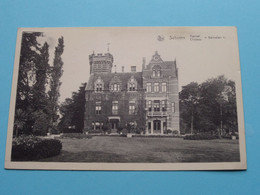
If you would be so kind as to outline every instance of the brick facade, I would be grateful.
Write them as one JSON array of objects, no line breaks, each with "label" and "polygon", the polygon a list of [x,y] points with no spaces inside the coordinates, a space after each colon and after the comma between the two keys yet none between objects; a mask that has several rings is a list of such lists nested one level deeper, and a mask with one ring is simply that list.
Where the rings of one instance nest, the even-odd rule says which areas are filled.
[{"label": "brick facade", "polygon": [[131,67],[131,72],[112,73],[113,61],[113,56],[108,53],[104,55],[100,54],[96,55],[93,53],[90,57],[90,70],[91,74],[86,89],[86,101],[84,126],[84,130],[87,131],[93,129],[101,129],[103,125],[115,130],[119,127],[125,127],[126,124],[132,122],[136,124],[138,128],[145,129],[147,134],[163,134],[167,129],[179,131],[179,107],[178,84],[178,74],[176,65],[176,61],[163,61],[157,51],[153,56],[149,64],[145,64],[145,59],[142,66],[142,72],[136,72],[135,67]]}]

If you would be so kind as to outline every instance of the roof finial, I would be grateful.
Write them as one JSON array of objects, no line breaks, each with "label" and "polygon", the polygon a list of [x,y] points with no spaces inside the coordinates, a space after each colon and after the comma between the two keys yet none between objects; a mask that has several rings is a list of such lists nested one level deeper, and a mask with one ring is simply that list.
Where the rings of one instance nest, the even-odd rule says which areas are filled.
[{"label": "roof finial", "polygon": [[110,43],[107,43],[107,51],[109,54],[109,47]]}]

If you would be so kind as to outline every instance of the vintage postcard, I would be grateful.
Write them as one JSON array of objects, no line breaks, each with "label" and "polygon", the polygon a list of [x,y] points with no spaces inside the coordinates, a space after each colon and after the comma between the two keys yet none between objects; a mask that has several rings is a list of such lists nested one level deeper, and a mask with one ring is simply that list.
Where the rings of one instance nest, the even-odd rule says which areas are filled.
[{"label": "vintage postcard", "polygon": [[87,27],[85,28],[22,28],[18,29],[9,118],[5,168],[12,169],[86,170],[243,170],[247,169],[246,160],[245,135],[237,31],[235,27]]}]

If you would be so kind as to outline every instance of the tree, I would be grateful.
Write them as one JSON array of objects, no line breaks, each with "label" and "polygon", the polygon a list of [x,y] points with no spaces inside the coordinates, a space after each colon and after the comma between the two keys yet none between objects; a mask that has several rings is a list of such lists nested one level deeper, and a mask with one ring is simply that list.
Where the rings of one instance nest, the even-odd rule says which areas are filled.
[{"label": "tree", "polygon": [[53,63],[53,66],[51,70],[50,77],[50,90],[48,93],[49,97],[50,109],[50,126],[49,133],[51,133],[51,129],[55,128],[54,125],[58,118],[57,111],[58,113],[58,99],[60,95],[59,91],[60,89],[61,84],[60,79],[63,73],[63,68],[62,70],[63,64],[63,62],[61,57],[63,53],[64,49],[64,42],[63,37],[62,37],[58,39],[58,45],[55,49],[55,55]]},{"label": "tree", "polygon": [[85,104],[85,88],[87,84],[85,83],[83,83],[80,87],[78,91],[79,92],[73,92],[72,97],[73,98],[68,98],[61,104],[60,111],[62,116],[60,121],[58,125],[59,129],[62,131],[70,126],[75,126],[76,131],[83,131],[84,125]]},{"label": "tree", "polygon": [[191,83],[183,87],[182,91],[180,93],[180,111],[181,131],[187,132],[190,126],[191,132],[192,134],[194,130],[206,132],[218,133],[220,136],[225,134],[225,132],[234,132],[238,131],[237,120],[237,113],[236,100],[235,85],[234,81],[228,80],[222,75],[215,78],[209,79],[199,85],[196,83]]},{"label": "tree", "polygon": [[[40,32],[24,32],[22,35],[22,39],[20,57],[19,66],[19,70],[17,86],[16,103],[16,112],[14,120],[14,128],[18,136],[18,130],[24,134],[30,134],[32,130],[33,123],[32,108],[33,98],[33,94],[32,90],[34,86],[35,82],[35,68],[40,56],[41,45],[38,43],[37,38],[44,35]],[[21,113],[23,113],[23,117],[22,122],[21,119]],[[21,122],[24,123],[21,126]]]},{"label": "tree", "polygon": [[[191,83],[183,87],[182,91],[180,93],[180,101],[181,113],[181,117],[186,119],[185,123],[189,123],[188,120],[190,120],[190,133],[193,134],[194,132],[194,114],[195,116],[197,111],[196,109],[199,99],[199,87],[198,83],[194,82]],[[182,120],[181,122],[183,122]],[[188,119],[189,118],[191,119]],[[187,126],[186,127],[187,129]]]}]

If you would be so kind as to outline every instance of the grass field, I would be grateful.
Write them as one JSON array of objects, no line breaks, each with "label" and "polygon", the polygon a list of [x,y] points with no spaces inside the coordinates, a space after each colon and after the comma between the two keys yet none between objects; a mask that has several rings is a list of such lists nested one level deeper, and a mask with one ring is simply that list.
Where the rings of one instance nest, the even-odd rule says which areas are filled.
[{"label": "grass field", "polygon": [[239,144],[238,140],[184,140],[181,138],[136,138],[114,137],[105,137],[97,136],[90,139],[61,139],[63,147],[61,154],[57,156],[41,160],[47,162],[51,161],[52,162],[151,162],[155,163],[164,162],[236,162],[240,160],[239,149]]}]

